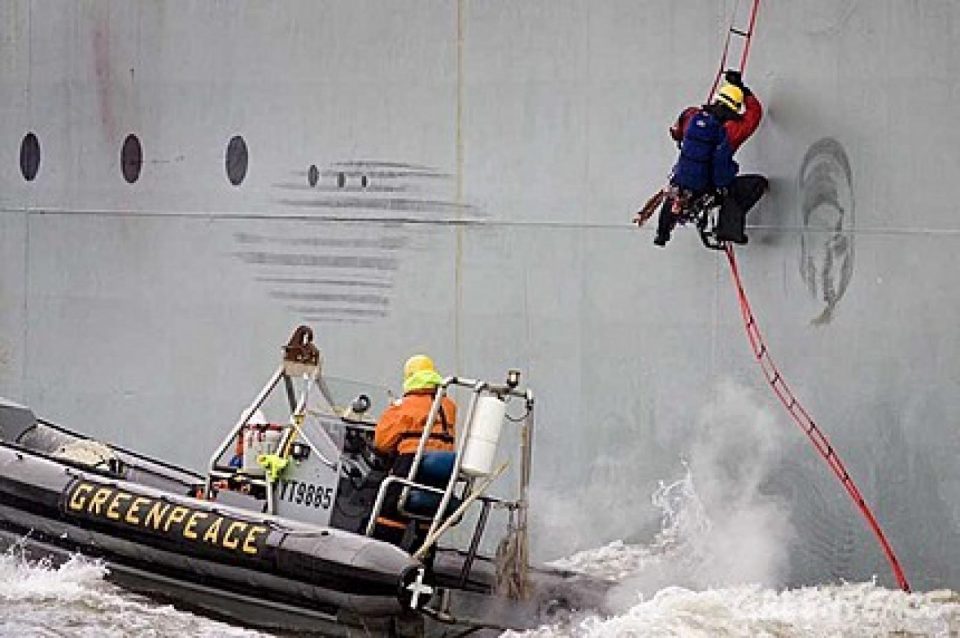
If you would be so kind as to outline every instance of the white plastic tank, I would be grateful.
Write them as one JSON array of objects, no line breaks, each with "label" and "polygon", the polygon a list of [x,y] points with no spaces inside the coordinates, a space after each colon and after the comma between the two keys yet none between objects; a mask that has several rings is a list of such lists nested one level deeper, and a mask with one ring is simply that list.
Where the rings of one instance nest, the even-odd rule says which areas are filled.
[{"label": "white plastic tank", "polygon": [[269,423],[262,411],[258,409],[252,416],[241,432],[243,439],[243,453],[240,471],[250,476],[262,477],[265,473],[264,468],[257,463],[258,455],[274,453],[278,447],[282,432],[282,426]]},{"label": "white plastic tank", "polygon": [[477,477],[489,475],[494,469],[493,465],[505,415],[506,403],[496,396],[486,395],[478,398],[476,407],[464,446],[460,469],[462,473],[470,476]]}]

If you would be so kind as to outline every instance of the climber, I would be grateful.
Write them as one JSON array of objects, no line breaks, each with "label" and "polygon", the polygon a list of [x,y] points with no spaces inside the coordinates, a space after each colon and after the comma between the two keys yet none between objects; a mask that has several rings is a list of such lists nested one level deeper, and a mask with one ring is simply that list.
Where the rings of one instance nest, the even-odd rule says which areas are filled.
[{"label": "climber", "polygon": [[[733,156],[736,151],[757,129],[762,117],[762,104],[743,82],[739,71],[728,70],[724,76],[725,81],[710,104],[685,109],[670,130],[671,137],[677,142],[680,154],[670,180],[671,186],[679,192],[691,195],[693,200],[707,193],[713,193],[720,202],[720,212],[715,234],[717,240],[744,244],[748,241],[744,231],[746,214],[768,188],[767,179],[760,175],[737,175],[739,167]],[[671,196],[664,198],[660,212],[654,244],[662,247],[669,241],[671,232],[677,221],[677,209]]]}]

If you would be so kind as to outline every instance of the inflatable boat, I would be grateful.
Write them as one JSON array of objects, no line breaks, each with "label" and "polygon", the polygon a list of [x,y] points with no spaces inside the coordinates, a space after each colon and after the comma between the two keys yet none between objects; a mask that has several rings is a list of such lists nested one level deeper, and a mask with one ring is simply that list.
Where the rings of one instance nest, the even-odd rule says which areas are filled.
[{"label": "inflatable boat", "polygon": [[[87,437],[36,417],[28,407],[0,399],[0,537],[37,555],[65,557],[77,552],[106,561],[112,579],[131,589],[171,600],[185,607],[258,628],[338,635],[444,635],[458,632],[531,628],[553,619],[558,611],[601,608],[607,585],[566,571],[529,566],[527,524],[534,402],[532,391],[520,388],[519,372],[509,371],[503,384],[449,376],[436,391],[434,412],[444,396],[455,390],[468,396],[455,452],[440,454],[425,451],[425,432],[408,476],[388,476],[372,447],[374,404],[388,399],[368,391],[337,398],[322,373],[321,357],[309,328],[301,325],[283,349],[280,365],[215,449],[204,472],[195,472]],[[370,537],[390,483],[402,485],[401,509],[411,522],[428,528],[427,538],[409,532],[406,539],[419,544],[396,546]],[[511,462],[512,494],[500,495]],[[518,441],[517,449],[504,451],[506,440]]]}]

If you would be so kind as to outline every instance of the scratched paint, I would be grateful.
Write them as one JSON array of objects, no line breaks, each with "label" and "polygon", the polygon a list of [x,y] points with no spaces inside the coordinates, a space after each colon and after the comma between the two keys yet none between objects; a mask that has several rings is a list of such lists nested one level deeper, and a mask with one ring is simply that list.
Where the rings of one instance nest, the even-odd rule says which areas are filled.
[{"label": "scratched paint", "polygon": [[332,162],[322,169],[313,163],[304,171],[291,171],[299,180],[274,183],[272,188],[285,193],[277,200],[281,205],[303,209],[327,222],[351,222],[350,227],[326,223],[322,227],[299,225],[291,232],[259,233],[253,224],[233,235],[238,248],[232,255],[251,268],[254,280],[267,285],[265,295],[305,321],[321,323],[364,323],[386,319],[391,311],[395,277],[405,258],[412,255],[410,224],[448,224],[464,213],[480,219],[483,215],[476,207],[457,203],[450,192],[455,177],[436,168],[419,163],[378,159],[348,159]]},{"label": "scratched paint", "polygon": [[854,269],[855,211],[852,171],[847,155],[842,145],[834,138],[823,138],[810,146],[803,159],[798,176],[800,197],[801,236],[799,266],[800,274],[812,298],[822,305],[821,311],[811,322],[818,325],[829,323],[853,276]]}]

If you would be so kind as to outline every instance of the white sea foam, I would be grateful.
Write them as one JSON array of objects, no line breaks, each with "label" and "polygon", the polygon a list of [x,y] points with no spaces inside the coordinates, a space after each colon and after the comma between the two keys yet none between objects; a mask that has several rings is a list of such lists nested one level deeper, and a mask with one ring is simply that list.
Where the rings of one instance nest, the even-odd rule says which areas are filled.
[{"label": "white sea foam", "polygon": [[614,596],[631,601],[634,591],[650,596],[666,586],[681,586],[696,590],[745,584],[758,584],[774,587],[785,581],[789,543],[794,533],[784,503],[761,492],[760,485],[780,457],[778,430],[768,409],[760,406],[750,392],[731,383],[723,383],[701,415],[696,439],[691,444],[688,460],[682,462],[683,477],[661,485],[652,496],[652,503],[660,512],[660,531],[645,545],[612,544],[598,550],[583,552],[555,562],[559,566],[622,582]]},{"label": "white sea foam", "polygon": [[776,461],[778,452],[777,429],[766,410],[759,407],[747,391],[725,383],[704,413],[682,477],[661,485],[651,498],[661,514],[661,529],[647,544],[630,545],[620,540],[555,561],[553,565],[616,581],[607,601],[617,613],[607,618],[595,615],[578,616],[561,625],[546,626],[520,635],[537,638],[630,636],[735,637],[819,637],[960,636],[960,595],[946,591],[912,594],[882,588],[873,583],[850,583],[791,589],[783,589],[787,548],[794,532],[789,526],[784,504],[765,496],[760,489],[764,475]]},{"label": "white sea foam", "polygon": [[46,560],[35,562],[26,561],[15,548],[0,555],[0,636],[132,637],[137,636],[180,638],[185,635],[211,637],[231,636],[243,637],[263,635],[178,610],[171,606],[158,604],[117,587],[104,580],[108,570],[101,562],[77,556],[58,566]]},{"label": "white sea foam", "polygon": [[899,636],[947,637],[960,635],[960,598],[949,592],[910,594],[881,588],[872,583],[859,583],[778,591],[757,586],[745,586],[697,591],[676,587],[663,588],[649,600],[639,602],[622,614],[607,618],[590,616],[568,626],[547,626],[524,634],[510,633],[506,635],[534,638],[627,636],[703,638],[726,637],[830,638],[845,637],[877,638]]},{"label": "white sea foam", "polygon": [[948,591],[909,594],[880,587],[873,583],[853,583],[785,590],[756,584],[715,587],[680,586],[670,583],[696,581],[701,565],[711,559],[698,551],[714,529],[697,494],[689,468],[683,479],[661,486],[653,499],[663,510],[664,527],[648,545],[630,545],[618,540],[597,549],[583,551],[553,563],[557,566],[617,581],[619,585],[611,591],[613,607],[622,611],[614,616],[581,615],[563,624],[546,626],[526,633],[509,632],[505,635],[532,638],[635,636],[652,637],[719,638],[759,637],[796,638],[952,637],[960,635],[960,594]]}]

